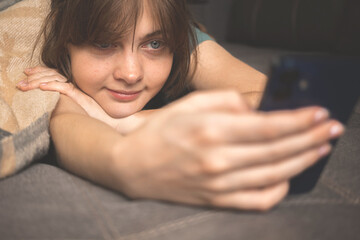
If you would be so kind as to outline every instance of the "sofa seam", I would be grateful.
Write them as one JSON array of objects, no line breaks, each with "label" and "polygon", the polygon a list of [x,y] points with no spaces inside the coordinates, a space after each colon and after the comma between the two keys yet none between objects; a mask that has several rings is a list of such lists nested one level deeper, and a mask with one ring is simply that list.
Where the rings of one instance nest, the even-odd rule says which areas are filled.
[{"label": "sofa seam", "polygon": [[293,200],[286,202],[284,202],[279,205],[280,207],[285,206],[283,207],[292,206],[311,205],[343,205],[358,206],[360,205],[354,202],[351,202],[343,200],[334,199],[320,198],[307,198],[309,199]]},{"label": "sofa seam", "polygon": [[321,182],[331,190],[342,197],[344,199],[353,204],[358,205],[360,204],[360,198],[352,193],[351,191],[341,186],[330,179],[331,178],[324,177],[321,180]]},{"label": "sofa seam", "polygon": [[181,218],[162,224],[159,225],[153,228],[141,231],[140,232],[127,235],[117,238],[117,240],[134,240],[154,238],[160,235],[167,234],[167,233],[182,229],[190,225],[198,224],[206,221],[212,217],[216,215],[220,216],[219,215],[220,211],[206,211],[199,213]]}]

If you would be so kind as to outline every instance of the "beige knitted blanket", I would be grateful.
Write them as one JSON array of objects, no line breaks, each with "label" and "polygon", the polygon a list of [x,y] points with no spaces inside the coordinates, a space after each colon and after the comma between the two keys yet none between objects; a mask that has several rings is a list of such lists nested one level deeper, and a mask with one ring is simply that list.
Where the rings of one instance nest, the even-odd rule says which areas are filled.
[{"label": "beige knitted blanket", "polygon": [[24,0],[1,12],[0,13],[0,179],[17,172],[35,160],[45,155],[48,149],[50,140],[48,129],[50,115],[56,104],[59,97],[59,93],[49,92],[44,92],[40,90],[34,90],[27,92],[22,92],[16,89],[16,83],[25,78],[23,71],[27,67],[39,65],[39,48],[36,49],[31,59],[34,44],[45,17],[49,9],[49,0]]}]

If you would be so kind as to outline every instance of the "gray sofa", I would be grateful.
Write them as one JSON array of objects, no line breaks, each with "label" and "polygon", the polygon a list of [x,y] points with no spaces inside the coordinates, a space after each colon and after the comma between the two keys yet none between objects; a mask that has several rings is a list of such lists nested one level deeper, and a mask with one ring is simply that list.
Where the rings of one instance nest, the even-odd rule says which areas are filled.
[{"label": "gray sofa", "polygon": [[[279,206],[267,213],[260,213],[193,207],[148,200],[133,201],[118,193],[108,190],[68,173],[57,165],[52,147],[46,156],[19,173],[13,176],[0,181],[0,239],[158,239],[175,240],[192,239],[196,240],[241,239],[255,240],[264,239],[270,240],[289,239],[324,239],[328,240],[349,239],[360,239],[360,104],[358,104],[348,125],[346,134],[342,137],[332,155],[314,191],[308,194],[287,197]],[[235,56],[261,71],[267,73],[272,57],[294,50],[245,45],[240,43],[231,43],[226,40],[227,17],[232,5],[230,0],[211,0],[201,4],[192,5],[193,11],[208,28],[209,32],[218,39],[223,46]],[[215,25],[212,15],[216,11],[217,15]]]}]

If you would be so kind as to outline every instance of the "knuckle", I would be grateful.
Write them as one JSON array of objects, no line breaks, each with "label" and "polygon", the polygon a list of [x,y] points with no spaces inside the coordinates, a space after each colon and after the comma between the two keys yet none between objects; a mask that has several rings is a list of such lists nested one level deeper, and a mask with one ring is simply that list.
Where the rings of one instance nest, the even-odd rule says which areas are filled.
[{"label": "knuckle", "polygon": [[272,209],[280,200],[276,201],[273,195],[267,194],[260,198],[260,199],[256,206],[257,210],[261,211],[266,212]]},{"label": "knuckle", "polygon": [[263,157],[265,157],[271,160],[274,159],[281,157],[286,153],[286,149],[283,148],[283,146],[279,146],[272,144],[268,145],[267,144],[267,148],[263,151]]},{"label": "knuckle", "polygon": [[66,86],[65,89],[66,93],[70,94],[74,92],[75,90],[75,88],[73,84],[69,83],[68,83],[64,86]]},{"label": "knuckle", "polygon": [[269,201],[262,201],[262,202],[258,204],[257,208],[259,211],[266,212],[270,211],[276,204],[276,203]]},{"label": "knuckle", "polygon": [[224,181],[213,179],[215,180],[210,180],[205,183],[204,185],[205,190],[206,190],[213,193],[217,193],[224,192],[227,188],[227,186],[225,182]]},{"label": "knuckle", "polygon": [[274,184],[272,183],[277,183],[281,180],[281,176],[279,173],[278,175],[276,171],[272,171],[266,174],[262,177],[262,181],[261,182],[265,185]]},{"label": "knuckle", "polygon": [[239,92],[235,90],[231,89],[232,90],[227,90],[226,95],[228,99],[229,104],[232,104],[233,108],[239,111],[246,111],[251,109],[249,102],[246,101],[243,95]]},{"label": "knuckle", "polygon": [[279,185],[278,189],[274,189],[270,191],[264,191],[262,195],[257,203],[257,210],[266,212],[270,210],[280,202],[287,194],[289,190],[289,182],[286,182]]},{"label": "knuckle", "polygon": [[269,126],[268,127],[264,127],[261,129],[261,133],[265,139],[273,139],[277,137],[277,134],[278,132],[276,128]]},{"label": "knuckle", "polygon": [[212,142],[219,138],[219,135],[217,129],[213,127],[211,127],[212,123],[212,121],[210,118],[206,118],[202,120],[202,125],[198,130],[198,134],[197,132],[198,138],[206,143]]},{"label": "knuckle", "polygon": [[199,163],[201,172],[206,175],[209,175],[218,174],[222,172],[226,169],[226,164],[222,160],[215,157],[205,157],[207,156],[200,158]]},{"label": "knuckle", "polygon": [[38,81],[30,80],[28,82],[28,87],[31,88],[36,88],[40,83]]},{"label": "knuckle", "polygon": [[208,197],[203,201],[209,206],[220,207],[225,207],[226,205],[225,203],[222,195],[212,195]]}]

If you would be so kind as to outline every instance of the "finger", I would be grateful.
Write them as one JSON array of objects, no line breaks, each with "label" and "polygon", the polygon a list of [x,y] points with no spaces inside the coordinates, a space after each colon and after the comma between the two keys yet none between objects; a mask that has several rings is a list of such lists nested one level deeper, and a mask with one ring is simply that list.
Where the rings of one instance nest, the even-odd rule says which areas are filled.
[{"label": "finger", "polygon": [[198,130],[199,135],[198,138],[205,141],[217,143],[225,142],[230,143],[235,143],[244,142],[248,143],[253,142],[259,142],[272,141],[275,139],[302,132],[314,126],[327,119],[329,115],[327,111],[319,107],[310,107],[296,110],[267,113],[250,112],[246,114],[215,113],[202,116],[200,128]]},{"label": "finger", "polygon": [[[53,81],[49,81],[51,82],[42,82],[39,86],[40,89],[46,91],[56,91],[65,95],[66,95],[71,98],[77,102],[80,100],[78,99],[82,99],[84,94],[77,89],[77,87],[76,89],[72,83],[68,83]],[[82,100],[79,101],[82,102]]]},{"label": "finger", "polygon": [[345,131],[342,125],[336,121],[330,120],[325,123],[315,127],[310,130],[297,135],[293,135],[271,142],[248,144],[238,144],[230,146],[209,147],[202,150],[202,167],[206,168],[206,172],[213,174],[218,174],[227,171],[262,164],[266,164],[278,161],[298,154],[307,150],[326,143],[330,140],[339,136]]},{"label": "finger", "polygon": [[175,106],[176,111],[180,110],[186,112],[212,111],[237,112],[248,111],[251,109],[250,107],[240,93],[232,90],[220,90],[215,91],[210,91],[196,92],[188,95],[182,99],[171,104],[168,106]]},{"label": "finger", "polygon": [[205,180],[203,184],[206,189],[212,192],[229,192],[244,189],[265,187],[289,180],[317,162],[317,161],[330,152],[331,148],[331,144],[325,144],[325,145],[316,147],[292,157],[273,163],[255,166],[230,172],[214,177],[210,177],[207,181]]},{"label": "finger", "polygon": [[100,110],[101,114],[103,111],[101,107],[90,97],[78,89],[71,83],[65,83],[53,81],[52,82],[42,83],[39,86],[41,90],[48,91],[56,91],[68,96],[69,97],[78,104],[85,109],[86,113],[87,111],[89,115],[95,115],[99,113]]},{"label": "finger", "polygon": [[67,80],[66,78],[55,70],[51,69],[47,69],[47,70],[33,74],[32,74],[27,77],[27,80],[30,84],[30,82],[40,80],[38,79],[55,78],[57,81],[62,82],[66,82]]},{"label": "finger", "polygon": [[[67,82],[67,80],[63,75],[59,74],[56,70],[44,67],[36,67],[38,68],[34,68],[33,72],[31,74],[27,73],[28,77],[22,81],[17,84],[17,88],[18,88],[23,91],[28,91],[37,88],[39,88],[39,85],[44,82],[54,81],[63,82]],[[24,70],[29,72],[31,70]]]},{"label": "finger", "polygon": [[241,191],[218,195],[210,199],[210,205],[216,206],[218,207],[233,208],[245,210],[268,211],[277,204],[287,195],[289,188],[289,182],[283,182],[266,188],[260,189],[256,189]]},{"label": "finger", "polygon": [[22,90],[27,91],[41,87],[40,86],[40,84],[44,83],[53,82],[51,81],[58,82],[66,82],[66,79],[63,77],[59,75],[50,75],[46,76],[37,76],[37,78],[34,78],[30,79],[24,83],[19,83],[19,85],[18,87]]},{"label": "finger", "polygon": [[52,70],[58,72],[54,69],[43,66],[35,66],[37,67],[33,67],[27,68],[25,69],[24,72],[26,75],[30,75],[43,72],[45,71]]}]

